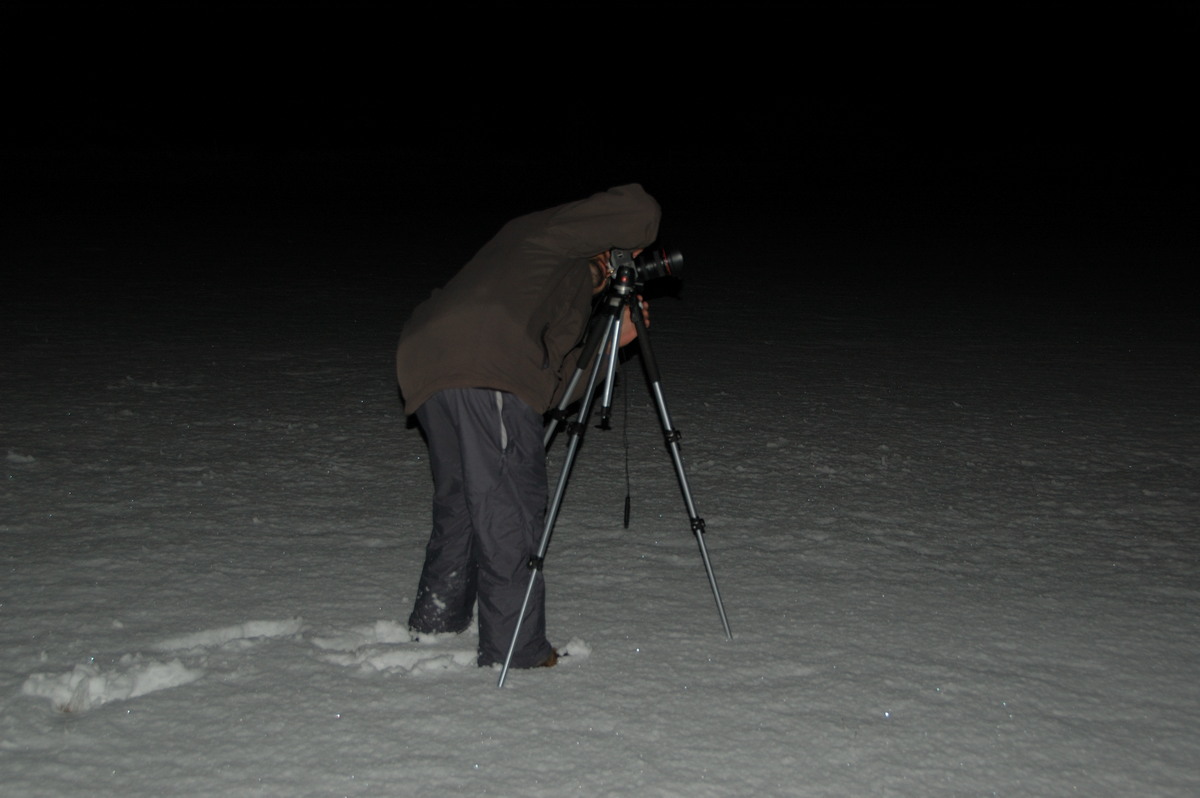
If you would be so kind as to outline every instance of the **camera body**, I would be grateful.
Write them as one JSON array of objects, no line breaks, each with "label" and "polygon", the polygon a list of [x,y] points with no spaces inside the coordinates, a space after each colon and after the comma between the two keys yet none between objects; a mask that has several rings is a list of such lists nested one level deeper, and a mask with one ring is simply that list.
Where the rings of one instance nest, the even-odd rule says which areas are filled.
[{"label": "camera body", "polygon": [[614,272],[614,286],[640,286],[650,281],[666,277],[681,279],[682,274],[683,256],[677,249],[664,247],[644,249],[635,259],[628,250],[615,249],[611,250],[611,266]]}]

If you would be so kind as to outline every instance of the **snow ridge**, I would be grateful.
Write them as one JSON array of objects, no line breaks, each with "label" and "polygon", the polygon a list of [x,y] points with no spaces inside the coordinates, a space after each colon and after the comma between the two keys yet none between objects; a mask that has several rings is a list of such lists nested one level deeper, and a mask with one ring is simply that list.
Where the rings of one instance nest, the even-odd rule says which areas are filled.
[{"label": "snow ridge", "polygon": [[[21,692],[25,695],[48,699],[60,713],[81,713],[115,701],[122,701],[195,682],[216,667],[215,656],[241,655],[272,640],[303,642],[315,649],[313,656],[321,662],[352,669],[359,674],[423,674],[476,669],[475,625],[462,634],[413,635],[404,624],[386,620],[306,636],[304,620],[298,617],[279,620],[256,620],[170,637],[150,646],[151,651],[172,656],[162,660],[135,653],[122,654],[106,669],[93,658],[64,673],[34,673],[25,680]],[[559,653],[572,656],[575,663],[587,657],[591,650],[586,642],[574,638]]]},{"label": "snow ridge", "polygon": [[196,649],[215,648],[232,644],[237,645],[253,644],[265,639],[291,637],[299,634],[303,627],[303,620],[299,617],[283,620],[248,621],[244,623],[169,638],[154,646],[155,651],[186,651]]},{"label": "snow ridge", "polygon": [[178,658],[165,662],[143,659],[140,655],[125,655],[118,660],[114,669],[106,671],[91,663],[76,665],[73,670],[62,674],[33,674],[24,682],[22,694],[49,699],[56,709],[65,713],[82,712],[111,702],[129,699],[193,682],[204,675],[204,670],[186,667]]},{"label": "snow ridge", "polygon": [[49,699],[58,711],[72,713],[86,711],[114,701],[121,701],[192,683],[204,676],[208,669],[209,652],[216,649],[240,651],[268,639],[294,637],[304,628],[302,618],[292,619],[253,621],[169,638],[151,646],[152,651],[177,655],[167,660],[148,658],[139,653],[120,655],[109,669],[102,668],[93,658],[65,673],[35,673],[28,677],[22,687],[22,694]]}]

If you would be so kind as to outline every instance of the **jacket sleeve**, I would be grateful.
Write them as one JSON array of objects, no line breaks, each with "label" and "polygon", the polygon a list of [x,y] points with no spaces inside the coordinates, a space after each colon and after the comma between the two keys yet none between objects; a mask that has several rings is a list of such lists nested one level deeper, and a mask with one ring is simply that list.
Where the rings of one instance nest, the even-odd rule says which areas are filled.
[{"label": "jacket sleeve", "polygon": [[587,270],[581,270],[572,295],[562,306],[562,314],[548,326],[548,334],[553,338],[548,347],[560,353],[558,361],[551,366],[557,370],[557,386],[549,406],[556,406],[561,400],[561,396],[579,364],[591,313],[591,278]]},{"label": "jacket sleeve", "polygon": [[[551,403],[551,408],[559,405],[576,371],[580,366],[580,360],[587,342],[592,336],[602,334],[603,328],[599,326],[600,321],[593,317],[592,323],[588,325],[587,335],[579,344],[569,351],[563,361],[561,381]],[[568,403],[577,401],[583,396],[587,386],[585,377],[595,359],[594,355],[592,363],[582,364],[586,374],[581,376],[581,382],[576,385],[569,398]]]}]

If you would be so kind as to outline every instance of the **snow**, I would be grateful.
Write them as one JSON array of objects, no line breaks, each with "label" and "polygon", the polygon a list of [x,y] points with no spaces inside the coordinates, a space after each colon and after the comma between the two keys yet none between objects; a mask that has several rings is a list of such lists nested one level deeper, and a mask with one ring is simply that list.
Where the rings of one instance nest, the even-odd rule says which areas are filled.
[{"label": "snow", "polygon": [[[656,795],[1191,796],[1200,793],[1200,540],[1197,536],[1200,383],[1191,315],[1147,312],[1106,296],[1073,305],[1056,296],[935,293],[819,277],[866,266],[873,275],[908,268],[911,241],[834,239],[822,250],[787,225],[759,228],[663,200],[689,271],[681,298],[653,298],[651,338],[734,637],[726,641],[637,360],[626,363],[612,431],[588,430],[546,561],[550,635],[568,654],[554,670],[511,672],[504,688],[474,664],[474,633],[414,640],[404,626],[421,564],[431,488],[420,434],[405,423],[391,371],[391,350],[406,313],[479,242],[449,241],[449,229],[377,216],[143,212],[135,220],[113,213],[8,253],[31,282],[4,300],[0,434],[4,479],[0,517],[0,792],[14,796]],[[986,270],[988,258],[1033,261],[1028,273],[1061,265],[1062,251],[1020,241],[1001,254],[964,236],[941,254],[957,268]],[[632,486],[632,525],[621,527],[627,462]],[[562,436],[552,454],[551,473],[562,463]]]}]

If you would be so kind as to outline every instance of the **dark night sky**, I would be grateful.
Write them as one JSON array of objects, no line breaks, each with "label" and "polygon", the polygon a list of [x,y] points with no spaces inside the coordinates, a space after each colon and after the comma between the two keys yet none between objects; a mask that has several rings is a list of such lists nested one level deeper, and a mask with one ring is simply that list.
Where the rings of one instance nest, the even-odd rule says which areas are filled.
[{"label": "dark night sky", "polygon": [[57,191],[72,180],[153,179],[180,164],[204,163],[208,180],[225,167],[240,184],[279,181],[283,164],[350,163],[366,180],[436,182],[418,172],[438,172],[450,197],[469,189],[482,206],[510,193],[514,212],[632,178],[655,185],[677,203],[706,201],[714,215],[722,204],[782,221],[795,214],[891,217],[894,228],[919,215],[965,213],[1042,220],[1058,214],[1065,226],[1130,224],[1124,246],[1145,235],[1185,258],[1196,205],[1196,128],[1188,117],[1195,95],[1197,13],[1186,3],[1080,10],[1069,4],[973,4],[970,11],[929,3],[727,4],[711,8],[581,3],[547,23],[535,11],[483,10],[466,5],[421,17],[371,3],[177,3],[160,9],[109,4],[103,11],[47,3],[9,6],[2,14],[5,31],[31,44],[26,54],[6,53],[8,120],[3,148],[10,185]]},{"label": "dark night sky", "polygon": [[984,160],[1028,156],[1087,170],[1098,156],[1111,168],[1133,168],[1156,157],[1148,148],[1181,145],[1195,61],[1196,13],[1185,5],[1079,12],[1054,4],[990,4],[967,11],[948,11],[933,4],[802,4],[794,17],[769,4],[730,4],[711,11],[629,11],[618,5],[582,4],[579,21],[562,20],[545,29],[533,13],[454,11],[453,16],[408,17],[373,3],[164,3],[169,10],[89,10],[43,3],[7,13],[6,29],[34,43],[28,56],[10,55],[12,104],[24,111],[8,134],[23,144],[142,150],[469,150],[482,157],[595,147],[617,152],[784,161],[787,166],[871,166],[949,155]]}]

